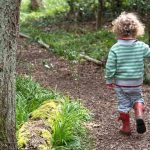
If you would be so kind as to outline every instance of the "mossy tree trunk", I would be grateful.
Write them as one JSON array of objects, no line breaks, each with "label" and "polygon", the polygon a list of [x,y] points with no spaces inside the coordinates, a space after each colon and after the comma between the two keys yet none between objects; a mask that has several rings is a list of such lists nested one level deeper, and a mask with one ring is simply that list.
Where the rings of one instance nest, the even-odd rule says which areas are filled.
[{"label": "mossy tree trunk", "polygon": [[19,12],[20,0],[0,0],[0,52],[0,150],[16,150],[16,134],[15,127],[16,129],[15,118],[15,67],[15,61],[17,45],[18,25]]},{"label": "mossy tree trunk", "polygon": [[[145,20],[144,20],[146,25],[146,29],[148,33],[148,43],[150,46],[150,20],[149,22],[150,18],[150,6],[149,8],[150,4],[150,1],[148,0],[147,0],[146,4],[145,2],[147,8],[146,9],[147,14],[146,15]],[[147,58],[145,62],[145,74],[144,79],[145,83],[146,83],[150,84],[150,58]]]},{"label": "mossy tree trunk", "polygon": [[39,8],[43,8],[43,1],[41,0],[31,0],[30,7],[31,10],[35,11],[41,9]]},{"label": "mossy tree trunk", "polygon": [[69,6],[69,10],[68,15],[71,16],[69,15],[74,15],[75,12],[74,7],[74,1],[70,0],[67,0],[67,2]]},{"label": "mossy tree trunk", "polygon": [[98,4],[97,14],[96,19],[97,17],[96,24],[96,28],[97,30],[101,28],[103,23],[103,10],[104,4],[104,0],[99,0],[99,6]]},{"label": "mossy tree trunk", "polygon": [[73,19],[76,23],[78,21],[82,21],[82,15],[83,15],[81,10],[77,8],[76,9],[75,0],[67,0],[68,5],[69,7],[69,11],[67,15],[67,19]]},{"label": "mossy tree trunk", "polygon": [[148,33],[148,37],[149,39],[148,40],[150,46],[150,25],[149,23]]},{"label": "mossy tree trunk", "polygon": [[148,8],[147,9],[147,22],[148,36],[148,41],[150,46],[150,1],[148,1],[147,4]]}]

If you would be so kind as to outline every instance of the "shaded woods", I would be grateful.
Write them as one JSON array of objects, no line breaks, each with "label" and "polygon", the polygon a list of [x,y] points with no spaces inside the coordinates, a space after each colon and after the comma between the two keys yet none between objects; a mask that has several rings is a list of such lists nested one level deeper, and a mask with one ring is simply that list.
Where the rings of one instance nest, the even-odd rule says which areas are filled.
[{"label": "shaded woods", "polygon": [[[133,136],[131,141],[123,137],[116,132],[117,125],[115,123],[116,114],[111,112],[116,108],[116,103],[110,94],[113,95],[114,93],[106,90],[104,76],[104,68],[109,49],[116,41],[115,35],[111,32],[112,20],[118,16],[123,11],[136,13],[146,26],[145,34],[138,39],[150,44],[150,4],[149,0],[127,0],[123,1],[119,0],[56,0],[22,0],[20,8],[20,21],[18,26],[19,6],[19,1],[15,0],[6,2],[2,0],[0,7],[2,11],[0,12],[1,20],[1,43],[0,48],[2,56],[1,63],[5,65],[1,69],[0,76],[3,82],[1,84],[1,99],[0,106],[1,110],[0,119],[0,129],[2,134],[0,136],[0,149],[16,150],[17,148],[21,150],[46,150],[50,149],[55,150],[98,150],[102,149],[109,150],[113,150],[120,149],[124,150],[128,149],[149,148],[148,144],[149,136],[147,135],[141,139],[145,142],[140,143],[135,132],[133,130]],[[149,59],[146,62],[146,72],[145,80],[148,84],[150,80],[149,73]],[[147,98],[149,98],[149,87],[144,84],[144,91]],[[20,36],[18,39],[18,48],[17,43],[18,32]],[[133,145],[136,141],[140,145]],[[16,89],[15,86],[15,73],[16,75]],[[15,96],[16,98],[16,108],[15,105]],[[150,109],[147,109],[147,115]],[[19,25],[20,31],[17,30]],[[15,121],[16,123],[16,132],[15,129]],[[148,101],[147,107],[150,105]],[[16,121],[15,118],[15,111],[16,113]]]}]

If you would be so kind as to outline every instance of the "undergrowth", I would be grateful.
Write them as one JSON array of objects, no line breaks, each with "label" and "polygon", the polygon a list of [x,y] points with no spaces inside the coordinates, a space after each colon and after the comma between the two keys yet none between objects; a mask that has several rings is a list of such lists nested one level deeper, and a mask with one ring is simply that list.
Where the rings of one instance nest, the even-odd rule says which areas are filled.
[{"label": "undergrowth", "polygon": [[21,31],[26,34],[29,35],[35,40],[39,39],[50,45],[51,51],[52,51],[60,56],[62,56],[68,59],[69,60],[79,60],[80,56],[79,57],[80,53],[91,56],[92,57],[99,60],[105,60],[109,49],[113,44],[115,40],[113,34],[112,34],[107,30],[104,29],[99,31],[93,31],[91,32],[87,31],[83,33],[81,30],[80,33],[72,31],[69,32],[64,29],[60,29],[55,31],[43,31],[45,30],[41,28],[43,27],[37,27],[37,25],[32,24],[28,25],[30,24],[26,25],[22,25]]},{"label": "undergrowth", "polygon": [[26,22],[28,20],[37,19],[41,17],[50,16],[55,16],[57,14],[65,13],[69,9],[67,4],[65,0],[42,0],[44,8],[40,9],[42,10],[35,11],[31,11],[29,5],[30,4],[30,0],[22,0],[21,5],[21,11],[20,16],[21,22]]},{"label": "undergrowth", "polygon": [[43,101],[50,99],[54,99],[59,97],[61,96],[57,93],[53,91],[48,90],[40,86],[40,84],[36,82],[30,77],[28,77],[18,76],[16,80],[16,118],[17,122],[16,123],[17,129],[28,119],[31,112],[36,109],[41,105]]},{"label": "undergrowth", "polygon": [[82,105],[78,100],[74,101],[70,100],[70,98],[63,95],[54,91],[48,90],[40,86],[40,84],[34,81],[31,77],[25,76],[18,76],[17,78],[16,91],[17,89],[16,104],[16,114],[17,126],[17,130],[22,126],[24,122],[28,121],[30,114],[43,104],[44,101],[49,100],[55,101],[58,103],[60,103],[59,107],[59,111],[57,112],[55,117],[51,123],[50,121],[50,126],[52,130],[52,144],[55,150],[90,150],[91,144],[90,139],[88,136],[88,132],[86,126],[85,128],[85,124],[90,118],[89,111],[85,108]]}]

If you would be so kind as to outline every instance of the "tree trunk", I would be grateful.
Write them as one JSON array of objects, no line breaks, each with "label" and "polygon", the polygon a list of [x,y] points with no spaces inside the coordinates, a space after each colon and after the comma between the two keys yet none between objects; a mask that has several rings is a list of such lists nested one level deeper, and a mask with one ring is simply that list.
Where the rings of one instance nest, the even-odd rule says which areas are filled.
[{"label": "tree trunk", "polygon": [[122,5],[122,1],[120,0],[112,0],[111,6],[112,8],[113,17],[114,17],[118,16],[121,12]]},{"label": "tree trunk", "polygon": [[74,14],[75,13],[74,8],[74,2],[70,0],[67,1],[67,2],[70,8],[69,10],[69,14]]},{"label": "tree trunk", "polygon": [[97,30],[101,28],[103,23],[103,0],[99,0],[99,3],[97,13],[97,18],[96,16],[97,19],[96,24],[96,28]]},{"label": "tree trunk", "polygon": [[150,46],[150,26],[149,24],[148,33],[148,42]]},{"label": "tree trunk", "polygon": [[18,28],[19,8],[20,4],[20,0],[0,0],[0,52],[0,150],[16,150],[16,134],[15,127],[16,129],[15,118],[16,114],[15,113],[15,70],[16,59],[15,61],[17,45]]},{"label": "tree trunk", "polygon": [[67,0],[67,1],[69,8],[69,12],[67,14],[67,19],[66,17],[67,20],[73,18],[75,20],[76,20],[76,16],[75,12],[74,1],[72,0]]},{"label": "tree trunk", "polygon": [[42,0],[31,0],[30,7],[31,10],[35,11],[41,9],[39,8],[43,8],[43,5]]},{"label": "tree trunk", "polygon": [[149,6],[147,9],[147,22],[148,36],[148,41],[150,46],[150,1],[148,1],[147,4],[147,6]]},{"label": "tree trunk", "polygon": [[121,12],[122,4],[122,0],[116,0],[116,12],[118,16]]}]

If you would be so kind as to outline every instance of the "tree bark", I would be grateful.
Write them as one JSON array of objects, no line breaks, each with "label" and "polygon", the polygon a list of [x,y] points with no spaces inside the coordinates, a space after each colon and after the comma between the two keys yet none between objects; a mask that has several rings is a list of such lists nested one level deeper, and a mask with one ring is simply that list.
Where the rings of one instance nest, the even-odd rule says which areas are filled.
[{"label": "tree bark", "polygon": [[70,8],[69,10],[69,14],[74,14],[75,13],[74,6],[74,2],[70,0],[67,0],[67,2]]},{"label": "tree bark", "polygon": [[15,74],[16,54],[17,44],[18,28],[19,8],[20,4],[20,0],[0,0],[0,52],[0,150],[16,150],[16,132],[15,115],[16,117],[15,110],[15,94],[16,96],[15,89]]},{"label": "tree bark", "polygon": [[149,23],[148,32],[148,42],[150,46],[150,25]]},{"label": "tree bark", "polygon": [[35,11],[41,9],[39,8],[43,8],[43,4],[42,0],[31,0],[30,7],[31,10]]},{"label": "tree bark", "polygon": [[74,0],[67,0],[67,1],[69,8],[69,12],[67,14],[67,18],[65,19],[69,20],[67,19],[72,19],[73,17],[73,20],[77,21],[77,19],[75,7]]},{"label": "tree bark", "polygon": [[148,8],[147,9],[147,22],[148,36],[148,41],[150,46],[150,1],[148,1],[147,4]]},{"label": "tree bark", "polygon": [[96,16],[97,19],[96,24],[96,28],[97,30],[101,28],[103,23],[103,2],[104,4],[103,0],[99,0],[99,3],[97,13],[97,18]]},{"label": "tree bark", "polygon": [[114,17],[118,16],[121,12],[122,5],[122,1],[120,0],[112,0],[111,4],[113,16]]},{"label": "tree bark", "polygon": [[116,0],[116,12],[118,16],[121,12],[122,4],[122,0]]}]

